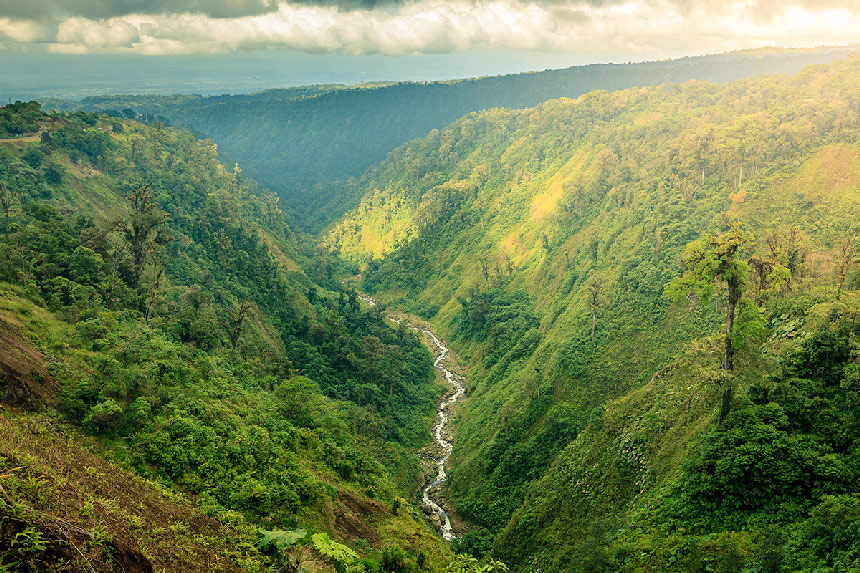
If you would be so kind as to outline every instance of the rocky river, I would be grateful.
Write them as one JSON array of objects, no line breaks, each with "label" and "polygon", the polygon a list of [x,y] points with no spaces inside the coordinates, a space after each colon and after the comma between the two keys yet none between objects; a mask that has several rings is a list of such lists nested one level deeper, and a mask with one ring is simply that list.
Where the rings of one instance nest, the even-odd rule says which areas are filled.
[{"label": "rocky river", "polygon": [[[440,338],[428,328],[409,327],[413,330],[420,332],[428,337],[434,346],[434,367],[442,373],[451,387],[451,391],[445,394],[437,408],[437,413],[432,430],[432,436],[437,447],[433,456],[435,471],[433,477],[422,489],[421,498],[424,511],[439,528],[441,536],[448,542],[456,538],[449,515],[445,508],[446,503],[442,494],[442,487],[447,479],[445,467],[453,449],[453,439],[448,426],[451,419],[450,407],[465,396],[465,386],[462,379],[445,366],[450,356],[450,350]],[[376,306],[375,299],[364,295],[358,297],[370,306]],[[389,316],[392,321],[399,323],[401,319]]]}]

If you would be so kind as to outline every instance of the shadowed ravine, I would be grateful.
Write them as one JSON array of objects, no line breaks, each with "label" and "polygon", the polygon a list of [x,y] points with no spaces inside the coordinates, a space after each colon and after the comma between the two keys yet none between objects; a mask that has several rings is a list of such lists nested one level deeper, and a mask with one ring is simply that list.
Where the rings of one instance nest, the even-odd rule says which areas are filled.
[{"label": "shadowed ravine", "polygon": [[[456,539],[447,510],[443,509],[444,499],[442,495],[442,486],[447,479],[445,465],[453,449],[453,440],[443,437],[446,426],[450,420],[449,407],[465,395],[465,387],[461,378],[448,369],[443,364],[450,356],[450,350],[439,337],[429,329],[410,327],[409,328],[427,335],[434,345],[434,367],[440,371],[452,388],[453,392],[445,394],[437,409],[437,413],[432,432],[434,442],[439,446],[440,452],[435,458],[436,471],[435,476],[422,490],[422,504],[440,519],[439,529],[444,540],[449,541]],[[377,302],[373,298],[359,294],[359,298],[371,306],[375,306]],[[388,316],[391,320],[399,324],[401,319]]]}]

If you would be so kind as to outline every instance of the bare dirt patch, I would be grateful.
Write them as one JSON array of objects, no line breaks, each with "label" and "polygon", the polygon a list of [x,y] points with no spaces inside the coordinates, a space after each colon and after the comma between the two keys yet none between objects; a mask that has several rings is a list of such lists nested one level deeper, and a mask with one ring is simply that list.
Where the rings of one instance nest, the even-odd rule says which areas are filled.
[{"label": "bare dirt patch", "polygon": [[13,324],[0,317],[0,400],[13,405],[33,407],[42,404],[54,405],[60,387],[47,370],[45,357],[22,339],[20,332]]},{"label": "bare dirt patch", "polygon": [[365,540],[373,546],[378,546],[381,540],[380,535],[371,527],[365,521],[381,516],[388,510],[379,501],[359,497],[347,491],[341,491],[337,499],[338,504],[334,509],[334,523],[336,531],[345,539],[351,542],[360,538]]}]

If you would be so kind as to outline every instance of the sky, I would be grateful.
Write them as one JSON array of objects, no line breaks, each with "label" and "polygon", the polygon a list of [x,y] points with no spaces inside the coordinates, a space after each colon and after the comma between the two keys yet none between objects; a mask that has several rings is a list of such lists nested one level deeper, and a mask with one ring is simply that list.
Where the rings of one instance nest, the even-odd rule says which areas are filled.
[{"label": "sky", "polygon": [[440,79],[563,67],[582,63],[643,61],[767,46],[798,47],[860,43],[860,0],[394,0],[0,0],[0,93],[99,89],[115,77],[115,84],[150,92],[189,91],[216,93],[311,83],[354,83],[371,80]]}]

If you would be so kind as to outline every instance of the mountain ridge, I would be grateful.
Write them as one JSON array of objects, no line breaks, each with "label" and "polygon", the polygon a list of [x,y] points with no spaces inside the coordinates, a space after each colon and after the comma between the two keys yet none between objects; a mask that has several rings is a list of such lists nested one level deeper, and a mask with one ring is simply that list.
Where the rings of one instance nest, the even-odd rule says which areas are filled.
[{"label": "mountain ridge", "polygon": [[601,64],[447,82],[399,83],[362,89],[330,89],[323,86],[314,97],[290,99],[297,89],[286,90],[282,101],[275,91],[247,96],[180,97],[174,105],[170,98],[130,97],[87,98],[81,102],[63,104],[63,109],[120,113],[125,108],[153,119],[158,115],[172,123],[193,129],[198,135],[216,140],[231,162],[238,161],[247,172],[287,201],[297,222],[313,231],[320,231],[359,201],[360,197],[352,196],[346,180],[359,176],[401,144],[443,127],[467,113],[498,107],[523,108],[563,96],[575,97],[596,89],[615,90],[638,86],[681,82],[695,78],[721,82],[764,73],[794,73],[807,64],[825,62],[847,55],[850,48],[742,52],[633,64]]}]

